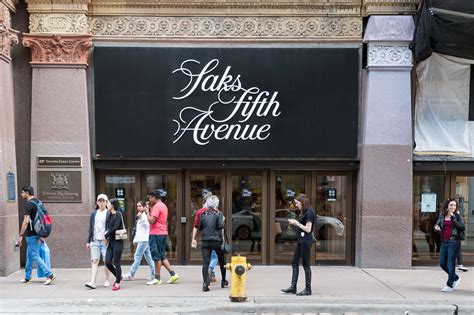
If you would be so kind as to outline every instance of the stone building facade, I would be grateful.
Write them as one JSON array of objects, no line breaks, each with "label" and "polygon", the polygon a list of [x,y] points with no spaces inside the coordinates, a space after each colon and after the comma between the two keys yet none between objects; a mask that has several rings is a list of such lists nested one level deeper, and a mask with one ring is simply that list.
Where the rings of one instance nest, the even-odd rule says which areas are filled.
[{"label": "stone building facade", "polygon": [[[290,242],[278,240],[277,209],[278,192],[274,193],[280,182],[303,174],[306,189],[299,190],[310,195],[312,201],[318,203],[318,190],[340,180],[346,204],[340,215],[324,213],[341,221],[346,226],[342,243],[317,244],[334,248],[342,245],[341,256],[334,256],[335,250],[320,250],[328,255],[327,263],[340,263],[362,267],[409,268],[412,264],[413,125],[412,118],[412,56],[408,46],[414,31],[413,15],[417,11],[418,0],[337,0],[283,1],[279,0],[241,1],[217,0],[172,1],[80,0],[75,1],[3,0],[0,4],[0,98],[1,143],[0,148],[0,276],[8,275],[20,268],[20,255],[13,247],[24,204],[19,195],[22,186],[31,183],[42,197],[55,193],[58,199],[46,199],[47,207],[54,217],[54,232],[49,241],[54,267],[84,267],[90,265],[85,245],[89,215],[97,194],[106,191],[109,183],[115,183],[109,193],[121,199],[121,187],[133,195],[124,197],[127,208],[133,210],[133,203],[146,193],[147,181],[155,173],[173,176],[177,180],[176,189],[176,239],[171,247],[172,257],[179,263],[193,263],[188,226],[193,214],[187,212],[188,205],[198,200],[193,194],[196,178],[217,172],[222,176],[221,193],[225,205],[231,208],[234,177],[247,180],[247,173],[257,174],[263,184],[252,193],[260,195],[259,256],[255,258],[257,263],[267,264],[284,263],[285,248]],[[139,47],[192,48],[198,47],[263,49],[267,48],[354,49],[359,51],[358,78],[353,84],[358,85],[356,154],[348,158],[342,156],[268,157],[193,157],[180,155],[161,157],[143,155],[135,157],[101,155],[97,143],[97,108],[99,89],[99,53],[103,47],[111,48],[111,59],[115,48]],[[69,199],[53,190],[43,192],[40,182],[50,177],[58,180],[70,175],[71,187],[80,197]],[[80,159],[79,165],[58,162],[59,157]],[[234,236],[234,242],[246,244],[246,237]],[[48,157],[60,164],[43,163]],[[63,181],[59,191],[69,192]],[[318,259],[318,248],[315,263],[325,263]],[[229,230],[235,228],[229,220]],[[134,184],[130,187],[130,173]]]}]

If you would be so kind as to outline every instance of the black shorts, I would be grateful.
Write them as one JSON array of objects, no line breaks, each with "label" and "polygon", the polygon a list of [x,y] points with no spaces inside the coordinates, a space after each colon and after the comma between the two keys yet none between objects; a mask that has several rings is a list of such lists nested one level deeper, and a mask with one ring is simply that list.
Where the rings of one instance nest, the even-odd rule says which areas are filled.
[{"label": "black shorts", "polygon": [[162,261],[166,259],[166,251],[167,239],[167,235],[149,235],[149,243],[152,259],[155,261]]}]

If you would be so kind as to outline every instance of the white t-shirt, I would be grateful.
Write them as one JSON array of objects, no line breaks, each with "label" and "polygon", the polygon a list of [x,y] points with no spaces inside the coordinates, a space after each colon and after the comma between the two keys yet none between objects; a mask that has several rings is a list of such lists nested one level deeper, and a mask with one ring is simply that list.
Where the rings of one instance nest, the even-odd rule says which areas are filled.
[{"label": "white t-shirt", "polygon": [[107,211],[109,210],[96,210],[96,213],[94,227],[94,240],[104,240],[104,236],[106,227],[106,223]]},{"label": "white t-shirt", "polygon": [[147,216],[145,212],[142,212],[139,217],[136,228],[136,233],[134,238],[133,243],[136,243],[144,241],[148,241],[149,237],[150,225],[148,221]]}]

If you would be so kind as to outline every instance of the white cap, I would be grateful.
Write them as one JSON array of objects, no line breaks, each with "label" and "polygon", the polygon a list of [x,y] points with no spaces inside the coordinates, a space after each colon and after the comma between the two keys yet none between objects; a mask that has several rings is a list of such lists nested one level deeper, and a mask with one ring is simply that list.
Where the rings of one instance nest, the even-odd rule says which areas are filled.
[{"label": "white cap", "polygon": [[103,194],[99,194],[97,197],[97,201],[100,199],[105,199],[103,200],[108,201],[108,199],[107,195]]}]

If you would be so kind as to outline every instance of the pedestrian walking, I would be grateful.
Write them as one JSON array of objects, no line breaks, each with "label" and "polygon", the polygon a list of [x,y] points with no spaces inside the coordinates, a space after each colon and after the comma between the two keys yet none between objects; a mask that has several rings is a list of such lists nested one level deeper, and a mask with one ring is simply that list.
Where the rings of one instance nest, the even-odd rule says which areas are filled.
[{"label": "pedestrian walking", "polygon": [[[199,225],[201,216],[204,211],[208,210],[204,205],[207,199],[211,196],[212,196],[212,192],[206,190],[206,192],[203,192],[203,207],[198,210],[195,215],[194,219],[192,237],[192,245],[191,243],[192,248],[197,248],[197,244],[196,237],[198,230]],[[209,282],[212,283],[216,282],[215,272],[214,270],[217,265],[218,261],[218,257],[215,251],[213,250],[212,249],[209,267]]]},{"label": "pedestrian walking", "polygon": [[[303,194],[299,194],[295,199],[296,207],[300,209],[300,215],[298,219],[288,219],[289,224],[296,227],[297,242],[292,261],[292,276],[290,288],[280,290],[285,293],[295,294],[299,296],[311,295],[312,293],[311,285],[312,275],[310,264],[311,248],[315,240],[313,236],[313,231],[315,219],[315,212],[309,202],[307,196]],[[299,270],[299,262],[301,258],[305,274],[305,289],[298,293],[296,293]]]},{"label": "pedestrian walking", "polygon": [[457,208],[457,201],[453,197],[444,202],[442,212],[434,227],[435,230],[441,234],[441,244],[439,260],[439,265],[448,275],[448,280],[446,285],[440,290],[443,292],[451,292],[459,285],[461,278],[456,274],[455,270],[456,264],[455,266],[458,243],[460,234],[466,229],[461,219],[455,215]]},{"label": "pedestrian walking", "polygon": [[147,217],[148,210],[147,206],[144,201],[139,200],[136,205],[137,214],[135,226],[135,234],[133,239],[133,243],[136,244],[136,248],[134,257],[134,261],[132,265],[129,273],[124,276],[124,280],[133,280],[136,272],[144,255],[150,269],[151,275],[151,280],[155,279],[155,269],[154,262],[151,256],[149,245],[149,238],[150,224]]},{"label": "pedestrian walking", "polygon": [[[86,246],[90,251],[91,263],[91,281],[86,283],[85,286],[91,289],[96,289],[96,282],[101,256],[105,265],[106,257],[106,252],[107,248],[105,236],[107,216],[108,216],[109,212],[107,208],[108,204],[108,197],[104,194],[100,194],[97,196],[95,209],[91,213],[89,222],[88,239]],[[109,269],[104,266],[105,279],[104,283],[104,287],[109,287],[110,283],[109,279],[110,273]]]},{"label": "pedestrian walking", "polygon": [[[224,253],[221,247],[223,240],[224,218],[222,214],[218,209],[219,205],[219,201],[218,197],[213,195],[213,196],[208,197],[204,205],[205,210],[202,214],[200,218],[198,229],[201,233],[202,237],[202,247],[201,249],[203,261],[202,273],[203,279],[203,291],[205,292],[209,291],[209,267],[211,256],[211,252],[215,251],[218,257],[221,273],[221,287],[224,288],[228,286],[228,282],[226,279],[226,274]],[[196,245],[195,241],[192,246]]]},{"label": "pedestrian walking", "polygon": [[167,227],[168,209],[166,205],[163,201],[165,195],[158,189],[149,194],[149,201],[151,208],[147,216],[147,218],[150,224],[149,244],[152,258],[155,263],[155,278],[147,283],[147,285],[152,285],[161,284],[161,266],[164,266],[170,274],[170,277],[167,282],[168,284],[174,283],[179,279],[179,275],[174,272],[166,256],[167,236]]},{"label": "pedestrian walking", "polygon": [[22,246],[23,237],[26,233],[27,250],[26,253],[25,278],[20,281],[23,283],[31,283],[33,264],[36,263],[38,268],[41,269],[42,273],[46,275],[46,280],[43,284],[48,285],[57,278],[41,257],[39,253],[39,244],[45,240],[41,237],[40,237],[34,227],[34,222],[38,212],[38,207],[44,207],[41,201],[35,197],[33,187],[28,185],[23,187],[21,191],[21,197],[27,201],[24,210],[24,218],[20,230],[18,241],[18,246]]},{"label": "pedestrian walking", "polygon": [[120,290],[120,283],[122,279],[121,260],[123,249],[123,239],[118,239],[116,231],[120,230],[124,230],[125,226],[123,217],[122,212],[118,211],[120,204],[118,199],[111,199],[108,204],[108,209],[110,213],[107,218],[106,225],[106,230],[105,237],[107,246],[106,255],[106,266],[116,278],[115,282],[112,288],[113,292],[114,291]]}]

